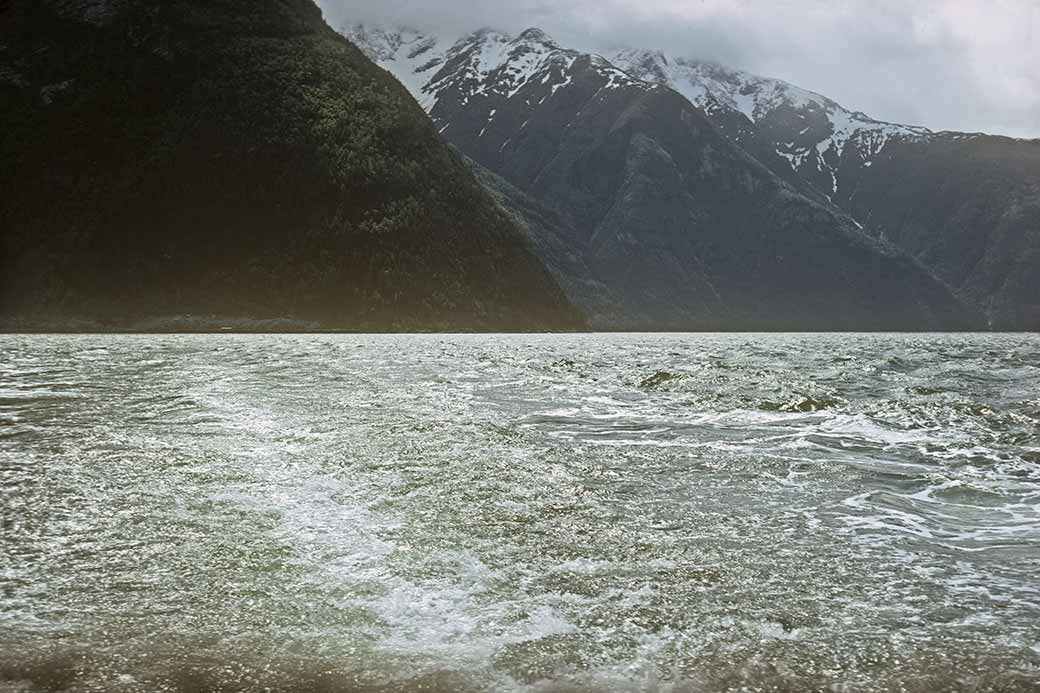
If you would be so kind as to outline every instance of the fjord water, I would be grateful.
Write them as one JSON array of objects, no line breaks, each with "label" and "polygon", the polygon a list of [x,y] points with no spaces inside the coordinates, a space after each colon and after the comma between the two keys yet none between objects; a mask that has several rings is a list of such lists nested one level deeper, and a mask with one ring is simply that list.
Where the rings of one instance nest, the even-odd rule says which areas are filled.
[{"label": "fjord water", "polygon": [[790,335],[280,336],[0,336],[0,691],[114,691],[1025,691],[1040,688],[1040,337],[1024,335]]}]

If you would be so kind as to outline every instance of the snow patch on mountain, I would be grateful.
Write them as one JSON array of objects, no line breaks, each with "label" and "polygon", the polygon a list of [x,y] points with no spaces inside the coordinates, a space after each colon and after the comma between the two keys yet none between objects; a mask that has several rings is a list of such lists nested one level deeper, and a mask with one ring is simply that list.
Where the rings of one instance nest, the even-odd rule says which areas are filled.
[{"label": "snow patch on mountain", "polygon": [[[740,144],[753,131],[766,138],[769,147],[798,173],[808,175],[826,196],[832,197],[839,191],[839,171],[849,155],[864,165],[871,165],[893,140],[925,140],[939,136],[926,128],[887,123],[847,109],[831,99],[778,79],[765,78],[710,62],[671,56],[656,50],[626,50],[610,53],[583,53],[563,47],[539,29],[529,29],[515,36],[486,27],[457,39],[432,35],[412,28],[356,25],[341,30],[372,59],[397,77],[442,127],[448,127],[437,115],[437,105],[442,99],[466,107],[474,98],[512,99],[523,91],[533,102],[524,107],[532,110],[572,83],[578,59],[588,59],[588,65],[606,79],[601,90],[637,86],[649,89],[661,85],[674,89],[717,121],[746,119],[747,127],[732,135]],[[523,90],[529,85],[545,86],[539,93]],[[492,111],[485,132],[495,117]]]},{"label": "snow patch on mountain", "polygon": [[357,24],[340,29],[342,33],[363,51],[367,57],[394,75],[428,111],[433,98],[422,89],[443,64],[444,56],[441,47],[443,40],[412,28],[403,26],[392,28]]},{"label": "snow patch on mountain", "polygon": [[[482,96],[497,96],[511,99],[529,84],[542,84],[550,89],[538,103],[543,102],[571,83],[576,62],[584,55],[580,52],[563,48],[541,30],[533,28],[514,36],[489,28],[481,29],[454,41],[430,35],[408,27],[389,28],[356,24],[340,31],[362,49],[369,58],[396,76],[428,112],[432,112],[443,95],[451,92],[454,98],[461,94],[461,105],[467,105],[471,99]],[[649,88],[653,86],[620,69],[601,56],[590,55],[590,66],[606,78],[605,89],[636,85]]]},{"label": "snow patch on mountain", "polygon": [[837,105],[825,98],[781,81],[761,78],[742,71],[727,69],[717,64],[683,58],[670,58],[661,51],[631,50],[616,52],[612,57],[614,64],[638,78],[667,85],[685,96],[696,105],[703,107],[710,101],[741,113],[754,122],[771,110],[781,105],[799,108],[822,104]]},{"label": "snow patch on mountain", "polygon": [[[613,54],[613,63],[635,77],[665,85],[679,92],[710,115],[717,115],[722,111],[738,112],[752,123],[772,125],[771,133],[784,133],[774,143],[777,154],[788,161],[796,171],[808,166],[831,178],[830,190],[823,191],[832,196],[838,189],[837,171],[850,143],[864,163],[871,163],[893,138],[913,140],[929,138],[934,134],[926,128],[886,123],[844,108],[831,99],[780,80],[760,77],[743,71],[729,69],[714,63],[683,58],[671,58],[660,51],[640,50],[624,50]],[[798,126],[778,127],[777,122],[785,118]]]}]

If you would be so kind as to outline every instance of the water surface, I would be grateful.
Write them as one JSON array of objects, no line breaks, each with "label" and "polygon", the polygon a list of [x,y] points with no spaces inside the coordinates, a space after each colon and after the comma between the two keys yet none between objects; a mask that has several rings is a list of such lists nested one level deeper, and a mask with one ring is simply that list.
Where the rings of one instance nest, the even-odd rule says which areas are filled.
[{"label": "water surface", "polygon": [[0,691],[1034,691],[1040,689],[1040,337],[1022,335],[811,335],[269,336],[0,336]]}]

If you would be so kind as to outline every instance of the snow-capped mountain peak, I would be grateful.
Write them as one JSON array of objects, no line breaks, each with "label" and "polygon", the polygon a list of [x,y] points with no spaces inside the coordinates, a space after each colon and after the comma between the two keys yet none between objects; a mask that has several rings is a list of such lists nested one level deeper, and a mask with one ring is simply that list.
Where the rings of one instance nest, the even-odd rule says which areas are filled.
[{"label": "snow-capped mountain peak", "polygon": [[493,92],[510,97],[549,64],[568,57],[567,52],[541,31],[536,29],[529,29],[515,37],[490,29],[483,29],[459,40],[447,52],[444,59],[444,67],[422,88],[425,94],[434,94],[450,87],[462,88],[470,91],[470,96],[482,93]]},{"label": "snow-capped mountain peak", "polygon": [[439,120],[437,104],[450,94],[449,102],[465,105],[480,96],[511,99],[528,85],[544,85],[552,95],[570,83],[570,72],[579,58],[586,57],[590,68],[600,73],[606,82],[604,88],[637,85],[646,88],[654,86],[645,81],[634,78],[602,57],[564,48],[545,32],[535,27],[529,28],[514,36],[492,28],[483,28],[456,39],[438,38],[407,27],[389,28],[357,24],[341,31],[360,47],[369,57],[396,76],[435,119]]},{"label": "snow-capped mountain peak", "polygon": [[534,27],[530,27],[519,34],[515,40],[519,43],[535,43],[544,45],[558,49],[559,45],[549,36],[545,32],[538,28]]},{"label": "snow-capped mountain peak", "polygon": [[668,86],[717,119],[730,114],[740,114],[772,140],[777,155],[787,160],[793,169],[811,180],[828,196],[833,196],[838,190],[838,170],[846,153],[858,156],[868,167],[892,138],[911,139],[929,138],[933,134],[926,128],[893,124],[875,120],[860,112],[850,111],[831,99],[778,79],[766,78],[710,62],[680,57],[672,59],[660,51],[624,50],[612,55],[614,63],[635,77]]},{"label": "snow-capped mountain peak", "polygon": [[741,146],[750,146],[748,137],[758,138],[758,146],[769,150],[764,156],[777,160],[831,198],[839,192],[842,163],[851,156],[858,165],[871,166],[891,140],[924,140],[934,136],[929,129],[883,122],[845,108],[831,99],[778,79],[766,78],[708,61],[669,55],[660,50],[644,49],[583,53],[563,47],[543,31],[532,27],[515,36],[487,27],[455,39],[438,38],[407,27],[387,28],[357,25],[343,31],[374,60],[399,78],[441,126],[447,127],[440,101],[466,106],[475,98],[511,99],[531,84],[546,84],[555,92],[570,83],[570,73],[581,56],[607,80],[604,88],[638,85],[647,89],[662,85],[677,91],[708,114],[721,129]]}]

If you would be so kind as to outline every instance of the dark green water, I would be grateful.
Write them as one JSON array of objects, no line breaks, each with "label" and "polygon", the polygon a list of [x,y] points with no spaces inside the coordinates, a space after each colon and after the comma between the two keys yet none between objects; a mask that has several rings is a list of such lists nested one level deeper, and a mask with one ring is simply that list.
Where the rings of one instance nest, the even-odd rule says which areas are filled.
[{"label": "dark green water", "polygon": [[0,691],[1040,691],[1040,337],[1023,335],[229,336],[6,336],[0,342]]}]

